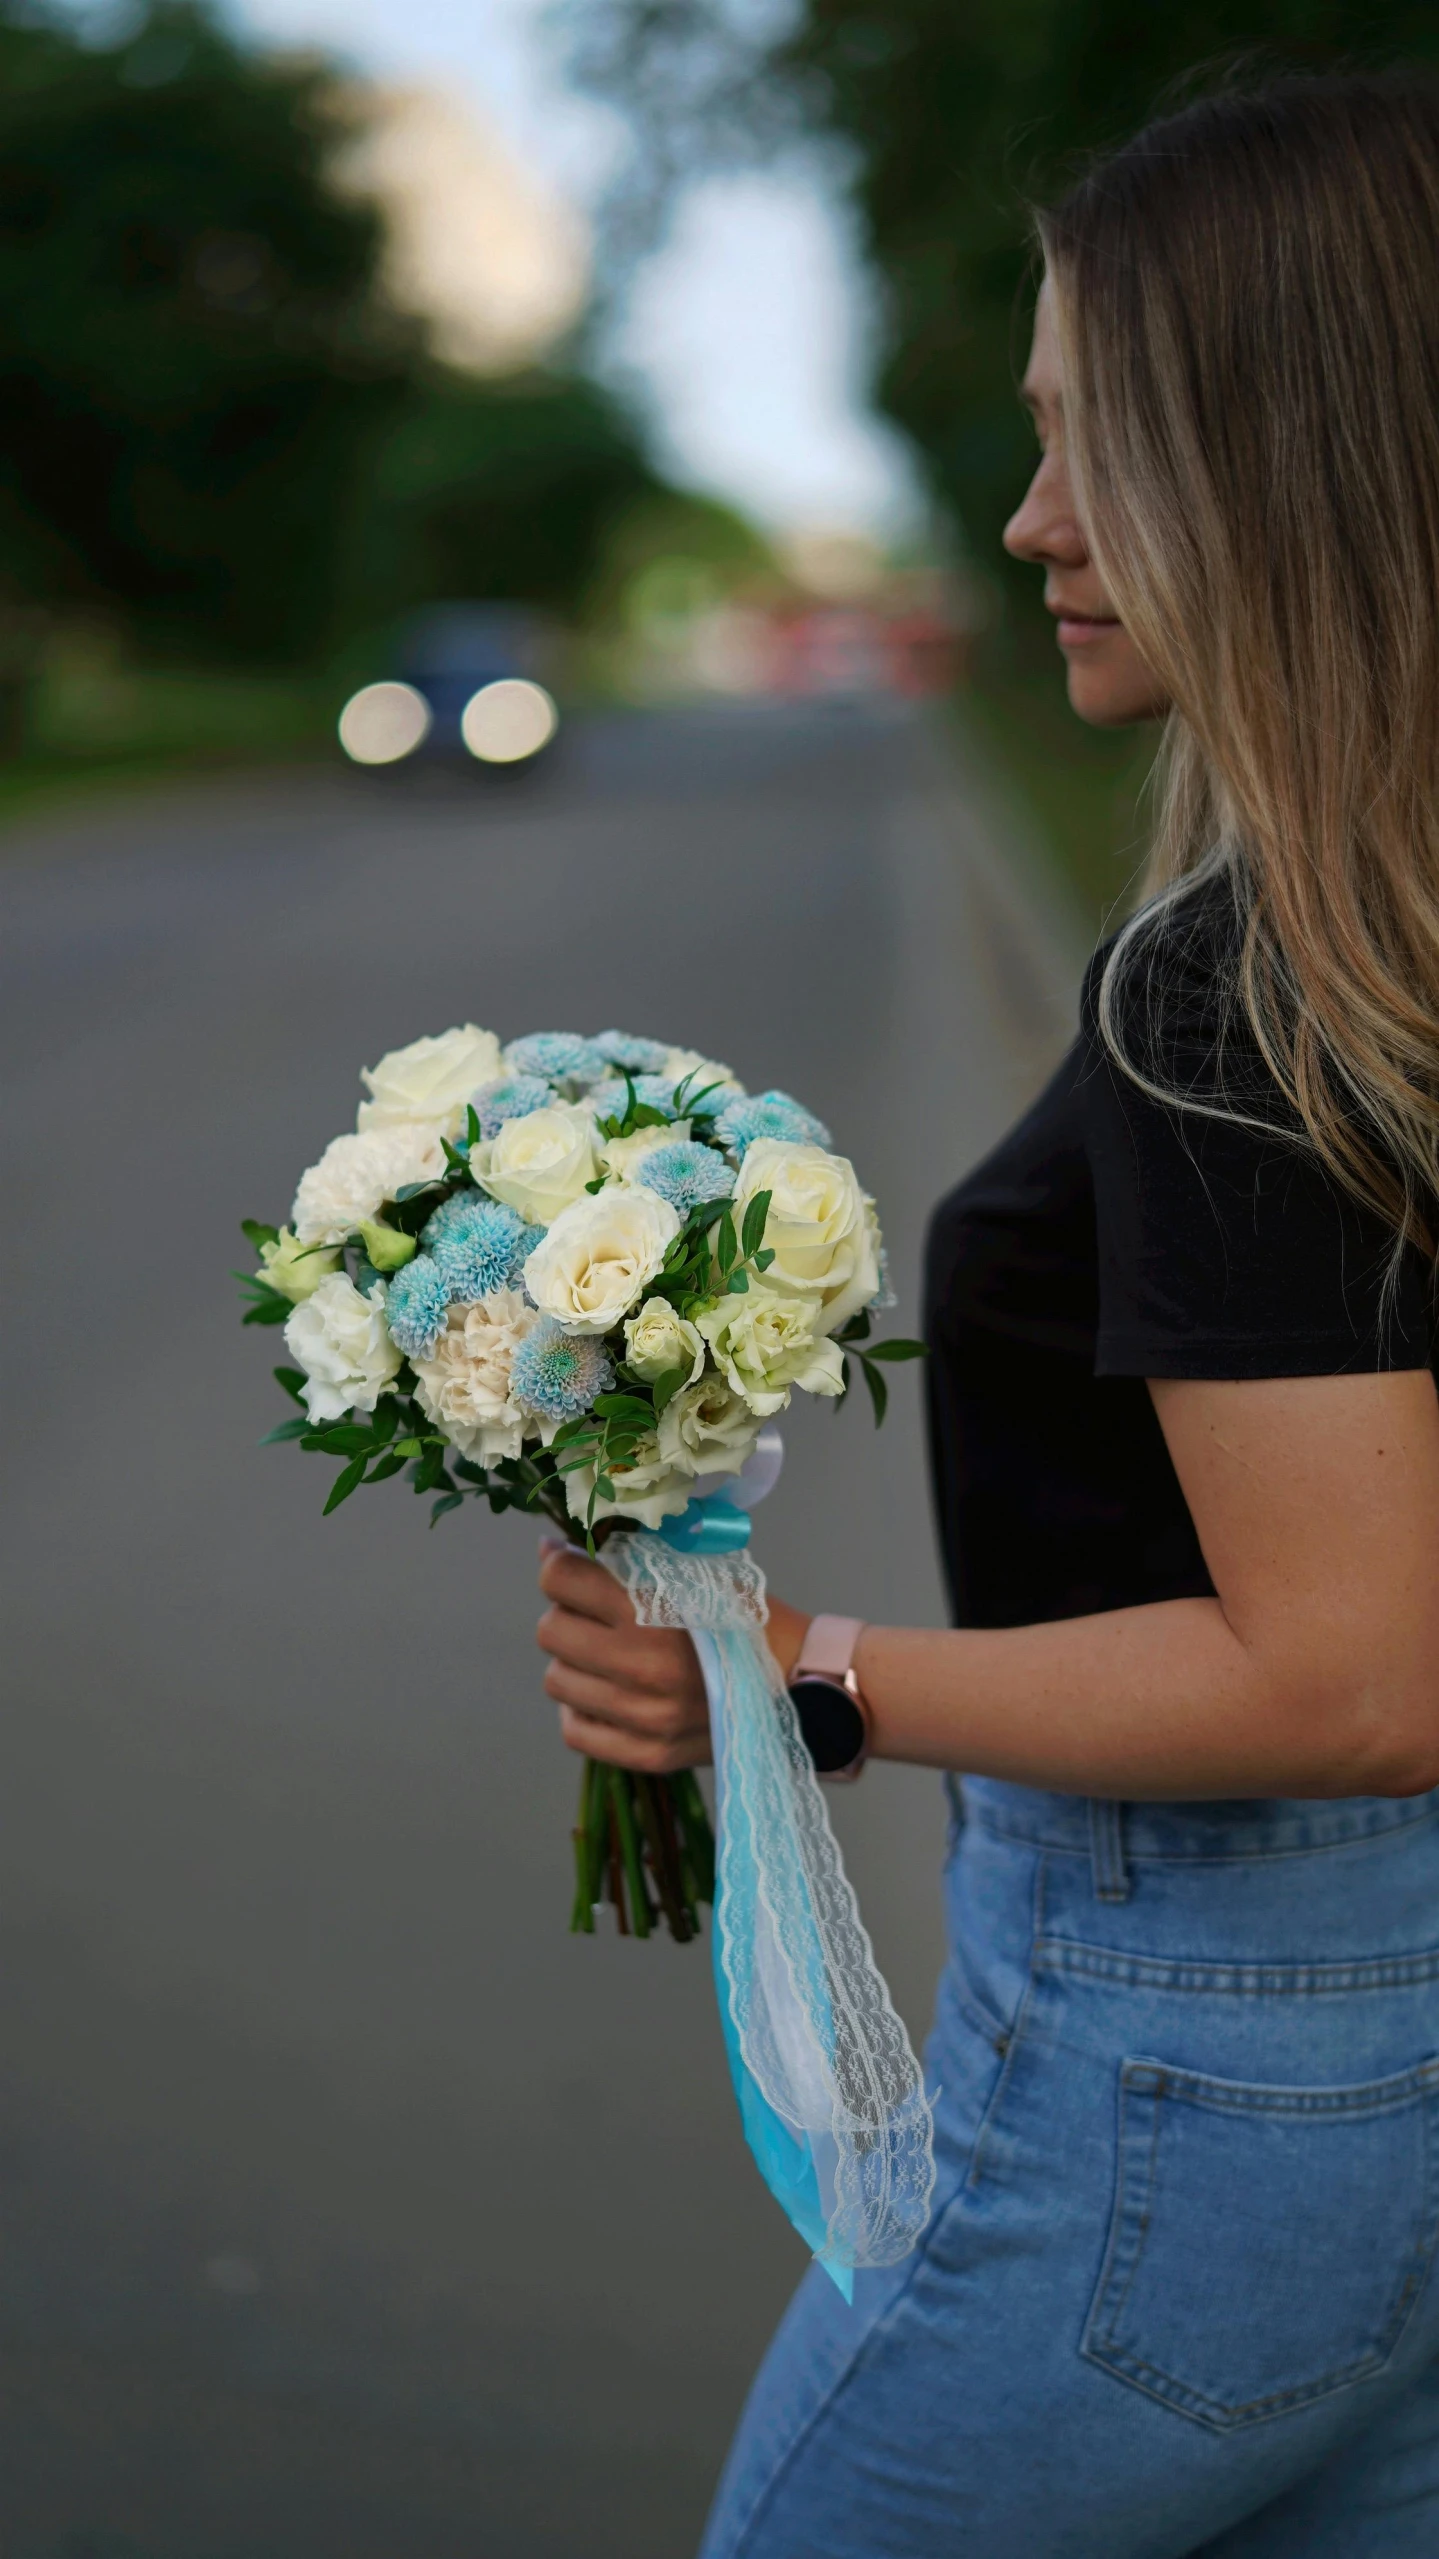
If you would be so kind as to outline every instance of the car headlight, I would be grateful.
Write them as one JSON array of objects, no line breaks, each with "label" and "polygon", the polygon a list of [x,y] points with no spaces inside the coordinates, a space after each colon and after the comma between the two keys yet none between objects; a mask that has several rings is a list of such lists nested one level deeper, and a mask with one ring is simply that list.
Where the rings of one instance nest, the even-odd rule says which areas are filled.
[{"label": "car headlight", "polygon": [[408,683],[389,679],[365,686],[347,701],[338,722],[339,741],[346,755],[357,764],[374,767],[397,763],[420,747],[432,726],[432,714],[424,696]]},{"label": "car headlight", "polygon": [[513,763],[534,755],[550,741],[559,725],[555,702],[542,686],[528,679],[503,678],[482,686],[467,702],[461,720],[461,734],[467,750],[478,760],[490,763]]}]

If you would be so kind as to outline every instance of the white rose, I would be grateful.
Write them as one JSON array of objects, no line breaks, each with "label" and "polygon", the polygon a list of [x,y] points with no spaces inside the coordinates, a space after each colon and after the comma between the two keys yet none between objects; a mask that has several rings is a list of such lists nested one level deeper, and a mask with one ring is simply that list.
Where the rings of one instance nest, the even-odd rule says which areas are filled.
[{"label": "white rose", "polygon": [[570,1330],[596,1334],[610,1331],[627,1314],[660,1271],[669,1247],[682,1229],[675,1208],[652,1192],[627,1185],[618,1185],[578,1199],[561,1211],[524,1265],[524,1282],[535,1303]]},{"label": "white rose", "polygon": [[643,1156],[658,1146],[689,1139],[692,1123],[686,1118],[654,1126],[643,1126],[625,1138],[609,1140],[602,1145],[600,1160],[607,1175],[623,1183],[634,1180]]},{"label": "white rose", "polygon": [[292,1210],[295,1237],[300,1244],[339,1245],[407,1185],[443,1178],[446,1167],[441,1141],[433,1125],[402,1123],[337,1137],[300,1180]]},{"label": "white rose", "polygon": [[301,1391],[313,1423],[335,1422],[352,1409],[370,1413],[400,1367],[402,1356],[390,1337],[384,1321],[384,1288],[378,1283],[363,1297],[346,1276],[333,1273],[289,1316],[283,1337],[308,1381]]},{"label": "white rose", "polygon": [[423,1037],[382,1057],[375,1068],[360,1071],[372,1099],[359,1105],[357,1127],[361,1132],[404,1122],[430,1122],[442,1135],[455,1139],[465,1124],[465,1108],[473,1091],[501,1075],[502,1063],[500,1044],[493,1034],[469,1024],[437,1036]]},{"label": "white rose", "polygon": [[705,1362],[705,1344],[695,1324],[681,1318],[667,1300],[657,1297],[648,1299],[625,1324],[627,1364],[647,1383],[680,1369],[686,1372],[686,1384],[698,1379]]},{"label": "white rose", "polygon": [[[633,1464],[611,1470],[609,1478],[614,1488],[613,1498],[600,1497],[595,1500],[593,1516],[596,1521],[609,1516],[657,1530],[665,1518],[681,1515],[694,1495],[694,1469],[667,1465],[658,1455],[657,1444],[652,1440],[639,1444]],[[588,1521],[594,1481],[593,1469],[579,1467],[564,1477],[569,1510],[578,1521]]]},{"label": "white rose", "polygon": [[731,1087],[736,1094],[744,1092],[729,1067],[692,1050],[675,1047],[669,1050],[663,1071],[673,1086],[687,1078],[693,1079],[694,1090],[716,1083]]},{"label": "white rose", "polygon": [[527,1416],[510,1391],[514,1351],[539,1320],[518,1290],[505,1288],[477,1301],[448,1307],[445,1326],[428,1357],[413,1359],[418,1403],[464,1457],[483,1465],[520,1456]]},{"label": "white rose", "polygon": [[821,1310],[819,1297],[784,1292],[752,1282],[746,1293],[728,1295],[697,1317],[697,1326],[729,1384],[756,1416],[769,1416],[788,1406],[791,1389],[836,1396],[843,1387],[843,1355],[837,1342],[817,1336]]},{"label": "white rose", "polygon": [[737,1181],[732,1215],[739,1230],[749,1200],[763,1190],[772,1194],[762,1243],[776,1256],[765,1272],[766,1284],[782,1291],[818,1293],[822,1308],[815,1331],[832,1334],[875,1295],[879,1285],[878,1228],[849,1161],[816,1146],[758,1139],[747,1148]]},{"label": "white rose", "polygon": [[469,1150],[469,1165],[477,1183],[495,1198],[513,1207],[529,1223],[545,1228],[582,1193],[598,1171],[594,1121],[583,1105],[556,1103],[505,1123],[493,1139],[481,1140]]},{"label": "white rose", "polygon": [[711,1372],[684,1388],[671,1400],[658,1420],[657,1453],[661,1462],[694,1475],[738,1473],[753,1450],[761,1426],[747,1403],[725,1379]]}]

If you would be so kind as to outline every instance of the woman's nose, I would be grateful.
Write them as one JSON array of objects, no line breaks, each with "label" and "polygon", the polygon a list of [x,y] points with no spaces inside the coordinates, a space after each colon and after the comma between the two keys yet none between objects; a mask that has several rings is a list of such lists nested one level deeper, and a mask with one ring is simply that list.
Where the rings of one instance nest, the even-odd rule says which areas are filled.
[{"label": "woman's nose", "polygon": [[1051,563],[1076,568],[1087,564],[1088,553],[1076,521],[1067,476],[1049,456],[1041,462],[1018,509],[1005,526],[1002,538],[1006,549],[1017,558],[1039,564]]}]

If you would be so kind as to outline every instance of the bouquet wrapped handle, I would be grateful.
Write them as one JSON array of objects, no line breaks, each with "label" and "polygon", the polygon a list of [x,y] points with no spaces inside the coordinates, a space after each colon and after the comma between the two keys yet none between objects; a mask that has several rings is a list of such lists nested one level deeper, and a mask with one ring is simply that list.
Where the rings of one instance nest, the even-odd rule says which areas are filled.
[{"label": "bouquet wrapped handle", "polygon": [[636,1529],[607,1541],[601,1560],[629,1592],[639,1623],[687,1630],[695,1642],[707,1686],[714,1748],[717,1845],[713,1953],[721,2021],[746,2138],[770,2191],[848,2299],[855,2267],[894,2263],[914,2246],[926,2224],[934,2179],[932,2118],[919,2063],[874,1958],[793,1706],[765,1637],[765,1577],[743,1545],[749,1524],[742,1504],[723,1497],[699,1503],[666,1535]]}]

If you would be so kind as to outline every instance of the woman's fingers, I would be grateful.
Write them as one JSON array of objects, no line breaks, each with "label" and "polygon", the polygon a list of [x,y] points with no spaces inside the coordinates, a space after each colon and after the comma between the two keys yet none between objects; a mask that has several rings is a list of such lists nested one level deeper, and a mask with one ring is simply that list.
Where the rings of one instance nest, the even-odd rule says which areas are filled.
[{"label": "woman's fingers", "polygon": [[571,1612],[613,1626],[634,1625],[634,1610],[627,1593],[604,1567],[575,1549],[546,1547],[542,1555],[539,1576],[540,1585],[546,1596]]},{"label": "woman's fingers", "polygon": [[562,1703],[560,1717],[562,1739],[569,1748],[588,1757],[644,1774],[661,1775],[708,1763],[711,1756],[707,1731],[680,1741],[668,1742],[628,1731]]},{"label": "woman's fingers", "polygon": [[536,1640],[541,1648],[556,1658],[624,1684],[657,1692],[697,1685],[697,1666],[687,1637],[660,1630],[610,1626],[555,1605],[539,1621]]}]

